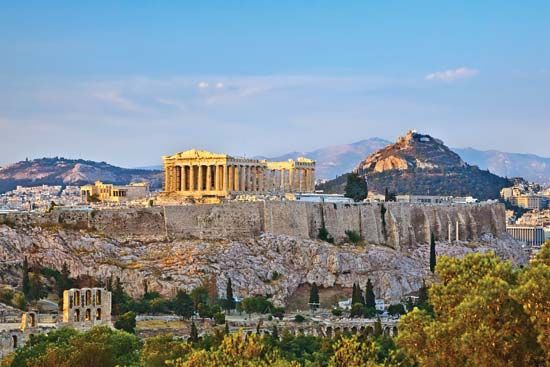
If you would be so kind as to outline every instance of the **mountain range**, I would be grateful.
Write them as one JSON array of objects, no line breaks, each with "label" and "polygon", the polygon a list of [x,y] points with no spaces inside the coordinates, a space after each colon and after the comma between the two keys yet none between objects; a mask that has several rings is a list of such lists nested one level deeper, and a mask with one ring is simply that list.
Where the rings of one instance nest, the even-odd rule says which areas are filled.
[{"label": "mountain range", "polygon": [[18,185],[24,186],[51,185],[81,185],[93,182],[99,180],[116,184],[126,184],[130,182],[135,182],[146,181],[150,183],[152,188],[161,188],[163,172],[156,170],[128,169],[114,166],[104,162],[98,162],[79,159],[69,159],[57,157],[21,161],[0,169],[0,193],[14,189]]}]

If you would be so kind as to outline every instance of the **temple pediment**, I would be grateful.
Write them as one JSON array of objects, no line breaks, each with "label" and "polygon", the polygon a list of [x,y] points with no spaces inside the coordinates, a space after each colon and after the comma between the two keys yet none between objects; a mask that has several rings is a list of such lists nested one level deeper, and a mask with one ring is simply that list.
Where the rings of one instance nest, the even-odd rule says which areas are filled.
[{"label": "temple pediment", "polygon": [[171,159],[171,158],[178,159],[186,159],[209,158],[231,158],[226,154],[222,154],[210,152],[205,150],[193,149],[177,153],[171,156],[167,156],[166,158]]}]

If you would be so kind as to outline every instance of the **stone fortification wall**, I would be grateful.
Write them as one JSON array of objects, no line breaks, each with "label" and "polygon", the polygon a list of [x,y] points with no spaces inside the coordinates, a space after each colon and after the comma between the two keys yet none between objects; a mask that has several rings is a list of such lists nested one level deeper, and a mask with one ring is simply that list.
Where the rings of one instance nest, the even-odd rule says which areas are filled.
[{"label": "stone fortification wall", "polygon": [[17,225],[59,225],[71,228],[94,230],[115,238],[166,237],[173,239],[186,239],[193,238],[217,240],[253,238],[263,232],[302,238],[316,238],[323,225],[337,242],[345,241],[347,230],[357,231],[368,243],[386,245],[396,249],[419,243],[428,243],[432,232],[437,241],[474,241],[487,234],[497,237],[505,233],[505,212],[502,204],[440,205],[424,205],[395,203],[373,204],[350,204],[283,202],[236,202],[222,204],[169,206],[138,209],[119,209],[84,211],[69,211],[57,210],[47,214],[0,214],[0,224]]}]

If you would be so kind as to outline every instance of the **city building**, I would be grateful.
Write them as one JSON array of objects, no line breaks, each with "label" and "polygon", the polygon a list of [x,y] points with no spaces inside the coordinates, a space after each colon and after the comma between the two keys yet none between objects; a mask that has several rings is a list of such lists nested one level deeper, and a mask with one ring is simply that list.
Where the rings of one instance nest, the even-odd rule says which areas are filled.
[{"label": "city building", "polygon": [[334,194],[312,193],[298,193],[293,195],[292,195],[291,199],[298,201],[304,202],[333,203],[344,203],[346,204],[355,202],[352,199],[340,194]]},{"label": "city building", "polygon": [[240,194],[293,193],[313,192],[315,187],[315,161],[301,157],[296,160],[290,160],[282,162],[272,162],[257,159],[237,157],[200,150],[193,149],[168,156],[163,157],[165,176],[164,196],[174,197],[191,198],[199,200],[220,199]]},{"label": "city building", "polygon": [[539,210],[544,209],[548,207],[548,198],[540,195],[521,195],[512,198],[512,202],[516,205],[522,208],[532,210]]},{"label": "city building", "polygon": [[80,194],[82,202],[86,202],[86,203],[94,201],[111,202],[117,203],[146,198],[149,194],[149,183],[134,183],[127,185],[120,185],[106,184],[100,181],[96,181],[95,184],[85,185],[80,188]]},{"label": "city building", "polygon": [[512,225],[508,225],[506,228],[507,231],[513,238],[530,246],[538,246],[542,245],[545,241],[545,234],[544,227],[540,226],[532,226]]}]

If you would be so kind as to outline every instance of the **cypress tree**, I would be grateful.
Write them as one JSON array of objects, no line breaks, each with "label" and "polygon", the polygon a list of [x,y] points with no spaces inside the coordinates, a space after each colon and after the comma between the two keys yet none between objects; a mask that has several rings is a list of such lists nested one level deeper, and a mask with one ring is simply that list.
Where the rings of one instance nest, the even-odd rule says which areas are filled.
[{"label": "cypress tree", "polygon": [[226,290],[226,298],[225,307],[226,311],[230,312],[231,310],[235,309],[235,300],[233,295],[232,284],[231,280],[229,277],[228,280]]},{"label": "cypress tree", "polygon": [[420,288],[418,292],[419,294],[418,301],[418,305],[419,307],[423,307],[427,305],[428,303],[428,290],[425,284],[425,282],[423,279],[423,284],[421,288]]},{"label": "cypress tree", "polygon": [[347,182],[345,188],[345,196],[351,198],[357,202],[362,201],[367,198],[368,192],[367,182],[366,182],[365,178],[354,172],[347,175]]},{"label": "cypress tree", "polygon": [[62,267],[61,274],[57,288],[58,288],[58,293],[59,297],[62,297],[64,291],[70,289],[72,286],[72,282],[70,278],[70,273],[67,264],[64,262]]},{"label": "cypress tree", "polygon": [[22,291],[26,298],[28,298],[30,293],[31,287],[29,273],[29,269],[27,257],[24,258],[22,273],[23,277]]},{"label": "cypress tree", "polygon": [[318,288],[315,282],[314,282],[311,287],[310,291],[309,300],[310,307],[313,309],[316,309],[319,305],[320,301],[319,297],[319,293]]},{"label": "cypress tree", "polygon": [[383,333],[382,326],[381,322],[380,317],[377,317],[377,319],[374,325],[374,336],[377,337],[382,335]]},{"label": "cypress tree", "polygon": [[375,300],[375,295],[373,289],[373,285],[370,279],[370,277],[367,282],[365,296],[365,303],[366,307],[373,308],[375,308],[376,305]]},{"label": "cypress tree", "polygon": [[224,333],[225,335],[229,335],[230,333],[229,327],[227,321],[225,324]]},{"label": "cypress tree", "polygon": [[433,274],[434,273],[436,265],[436,248],[435,237],[433,233],[431,233],[430,246],[430,270]]},{"label": "cypress tree", "polygon": [[191,325],[190,336],[189,340],[194,343],[198,342],[199,337],[197,328],[194,322],[194,320]]}]

